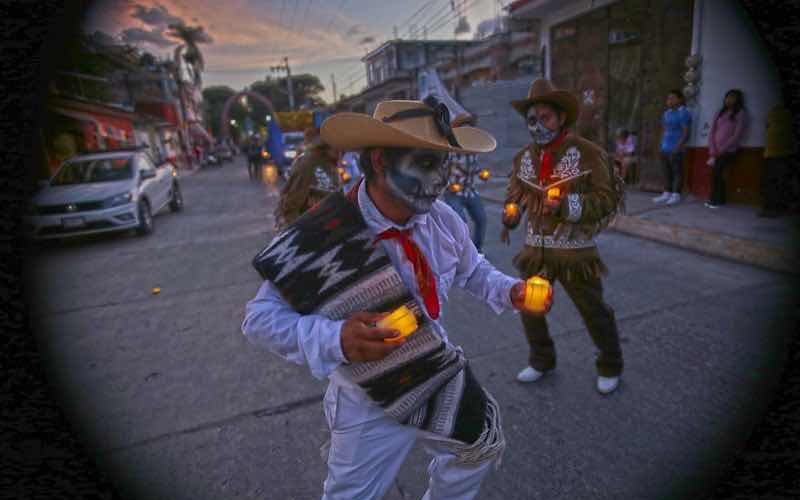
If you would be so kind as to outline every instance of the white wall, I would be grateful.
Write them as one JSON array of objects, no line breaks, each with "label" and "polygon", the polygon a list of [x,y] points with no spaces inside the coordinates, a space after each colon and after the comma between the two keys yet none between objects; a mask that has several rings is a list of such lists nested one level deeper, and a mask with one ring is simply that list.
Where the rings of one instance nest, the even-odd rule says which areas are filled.
[{"label": "white wall", "polygon": [[744,10],[736,2],[729,0],[696,0],[695,13],[701,8],[699,51],[702,58],[700,69],[700,91],[693,109],[694,119],[690,146],[707,147],[710,126],[714,115],[721,106],[724,94],[728,89],[738,88],[743,91],[749,118],[749,126],[742,146],[763,147],[765,143],[765,127],[768,110],[782,101],[779,75],[770,58],[768,51]]}]

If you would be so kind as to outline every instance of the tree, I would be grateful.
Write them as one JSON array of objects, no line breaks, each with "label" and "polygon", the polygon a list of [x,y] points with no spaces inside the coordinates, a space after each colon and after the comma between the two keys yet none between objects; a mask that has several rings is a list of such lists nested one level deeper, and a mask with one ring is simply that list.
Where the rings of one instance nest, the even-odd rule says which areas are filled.
[{"label": "tree", "polygon": [[[202,90],[203,100],[203,107],[205,123],[210,126],[212,133],[215,137],[219,137],[221,132],[221,119],[225,103],[229,98],[237,93],[235,90],[227,86],[211,86]],[[234,119],[233,114],[234,110],[232,107],[231,114]]]},{"label": "tree", "polygon": [[[311,74],[299,74],[292,77],[295,102],[300,106],[306,106],[310,109],[312,108],[325,106],[325,102],[320,95],[325,89],[319,78]],[[285,77],[275,78],[269,76],[250,85],[249,89],[262,95],[269,99],[273,104],[275,111],[289,111],[287,81]],[[268,111],[261,103],[255,102],[254,107],[259,117]]]},{"label": "tree", "polygon": [[209,43],[212,41],[202,26],[190,26],[182,24],[169,24],[169,30],[166,34],[170,37],[178,40],[183,43],[176,48],[174,54],[174,60],[180,71],[181,65],[181,53],[192,82],[195,86],[200,87],[202,82],[201,74],[204,69],[204,59],[198,45],[200,43]]}]

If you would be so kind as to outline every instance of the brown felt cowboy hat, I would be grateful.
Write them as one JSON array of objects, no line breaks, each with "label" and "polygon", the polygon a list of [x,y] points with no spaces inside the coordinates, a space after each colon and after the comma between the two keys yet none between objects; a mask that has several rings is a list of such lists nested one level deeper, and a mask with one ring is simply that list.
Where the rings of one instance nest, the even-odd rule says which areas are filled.
[{"label": "brown felt cowboy hat", "polygon": [[556,89],[550,81],[546,79],[541,78],[534,81],[531,85],[526,99],[511,101],[511,105],[523,116],[527,116],[528,109],[533,105],[537,103],[545,103],[555,105],[563,110],[566,114],[566,119],[565,126],[569,126],[575,122],[577,118],[579,105],[578,100],[573,94],[567,91]]},{"label": "brown felt cowboy hat", "polygon": [[324,141],[340,150],[356,150],[372,147],[416,148],[456,152],[477,153],[485,153],[493,151],[496,147],[496,140],[487,132],[477,128],[468,126],[452,127],[447,107],[432,97],[423,101],[401,100],[382,101],[378,104],[372,116],[360,113],[344,112],[335,114],[324,121],[321,128],[321,135]]}]

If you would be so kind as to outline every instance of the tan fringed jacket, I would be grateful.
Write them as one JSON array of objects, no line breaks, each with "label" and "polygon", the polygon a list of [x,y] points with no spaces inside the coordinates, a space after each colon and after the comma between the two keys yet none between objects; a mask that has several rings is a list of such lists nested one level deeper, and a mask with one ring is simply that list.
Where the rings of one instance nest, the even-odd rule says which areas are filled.
[{"label": "tan fringed jacket", "polygon": [[[610,169],[607,152],[594,143],[571,134],[552,152],[553,173],[549,184],[545,186],[539,176],[542,147],[534,144],[528,145],[515,156],[505,202],[514,202],[520,206],[526,223],[525,248],[513,259],[522,276],[542,275],[552,279],[566,279],[599,277],[607,272],[597,252],[594,237],[607,226],[621,206],[623,183]],[[547,187],[555,185],[560,188],[561,202],[551,215],[542,215]]]},{"label": "tan fringed jacket", "polygon": [[341,178],[338,172],[336,161],[327,157],[323,148],[316,147],[308,150],[293,162],[290,178],[282,189],[279,202],[275,212],[276,226],[278,230],[290,224],[314,205],[330,193],[342,190]]}]

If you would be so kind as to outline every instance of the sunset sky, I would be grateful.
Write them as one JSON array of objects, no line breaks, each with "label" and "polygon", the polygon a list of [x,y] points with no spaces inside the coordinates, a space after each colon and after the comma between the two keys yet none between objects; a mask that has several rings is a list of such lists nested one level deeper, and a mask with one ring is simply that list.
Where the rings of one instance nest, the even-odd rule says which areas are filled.
[{"label": "sunset sky", "polygon": [[[452,5],[462,9],[473,31],[480,21],[494,17],[501,7],[496,0],[222,0],[98,0],[85,20],[84,31],[100,30],[119,39],[163,57],[172,53],[173,42],[163,35],[167,25],[172,22],[203,26],[211,41],[200,46],[206,61],[206,70],[203,76],[204,86],[227,85],[237,90],[267,75],[270,67],[279,63],[283,56],[288,56],[293,73],[311,73],[318,76],[327,89],[322,97],[329,102],[333,99],[330,74],[335,75],[338,94],[352,94],[362,89],[365,83],[364,66],[359,60],[367,51],[377,47],[383,41],[393,38],[393,29],[396,25],[401,38],[408,38],[411,25],[428,26],[428,39],[452,39],[456,20]],[[473,38],[471,32],[459,38]]]}]

